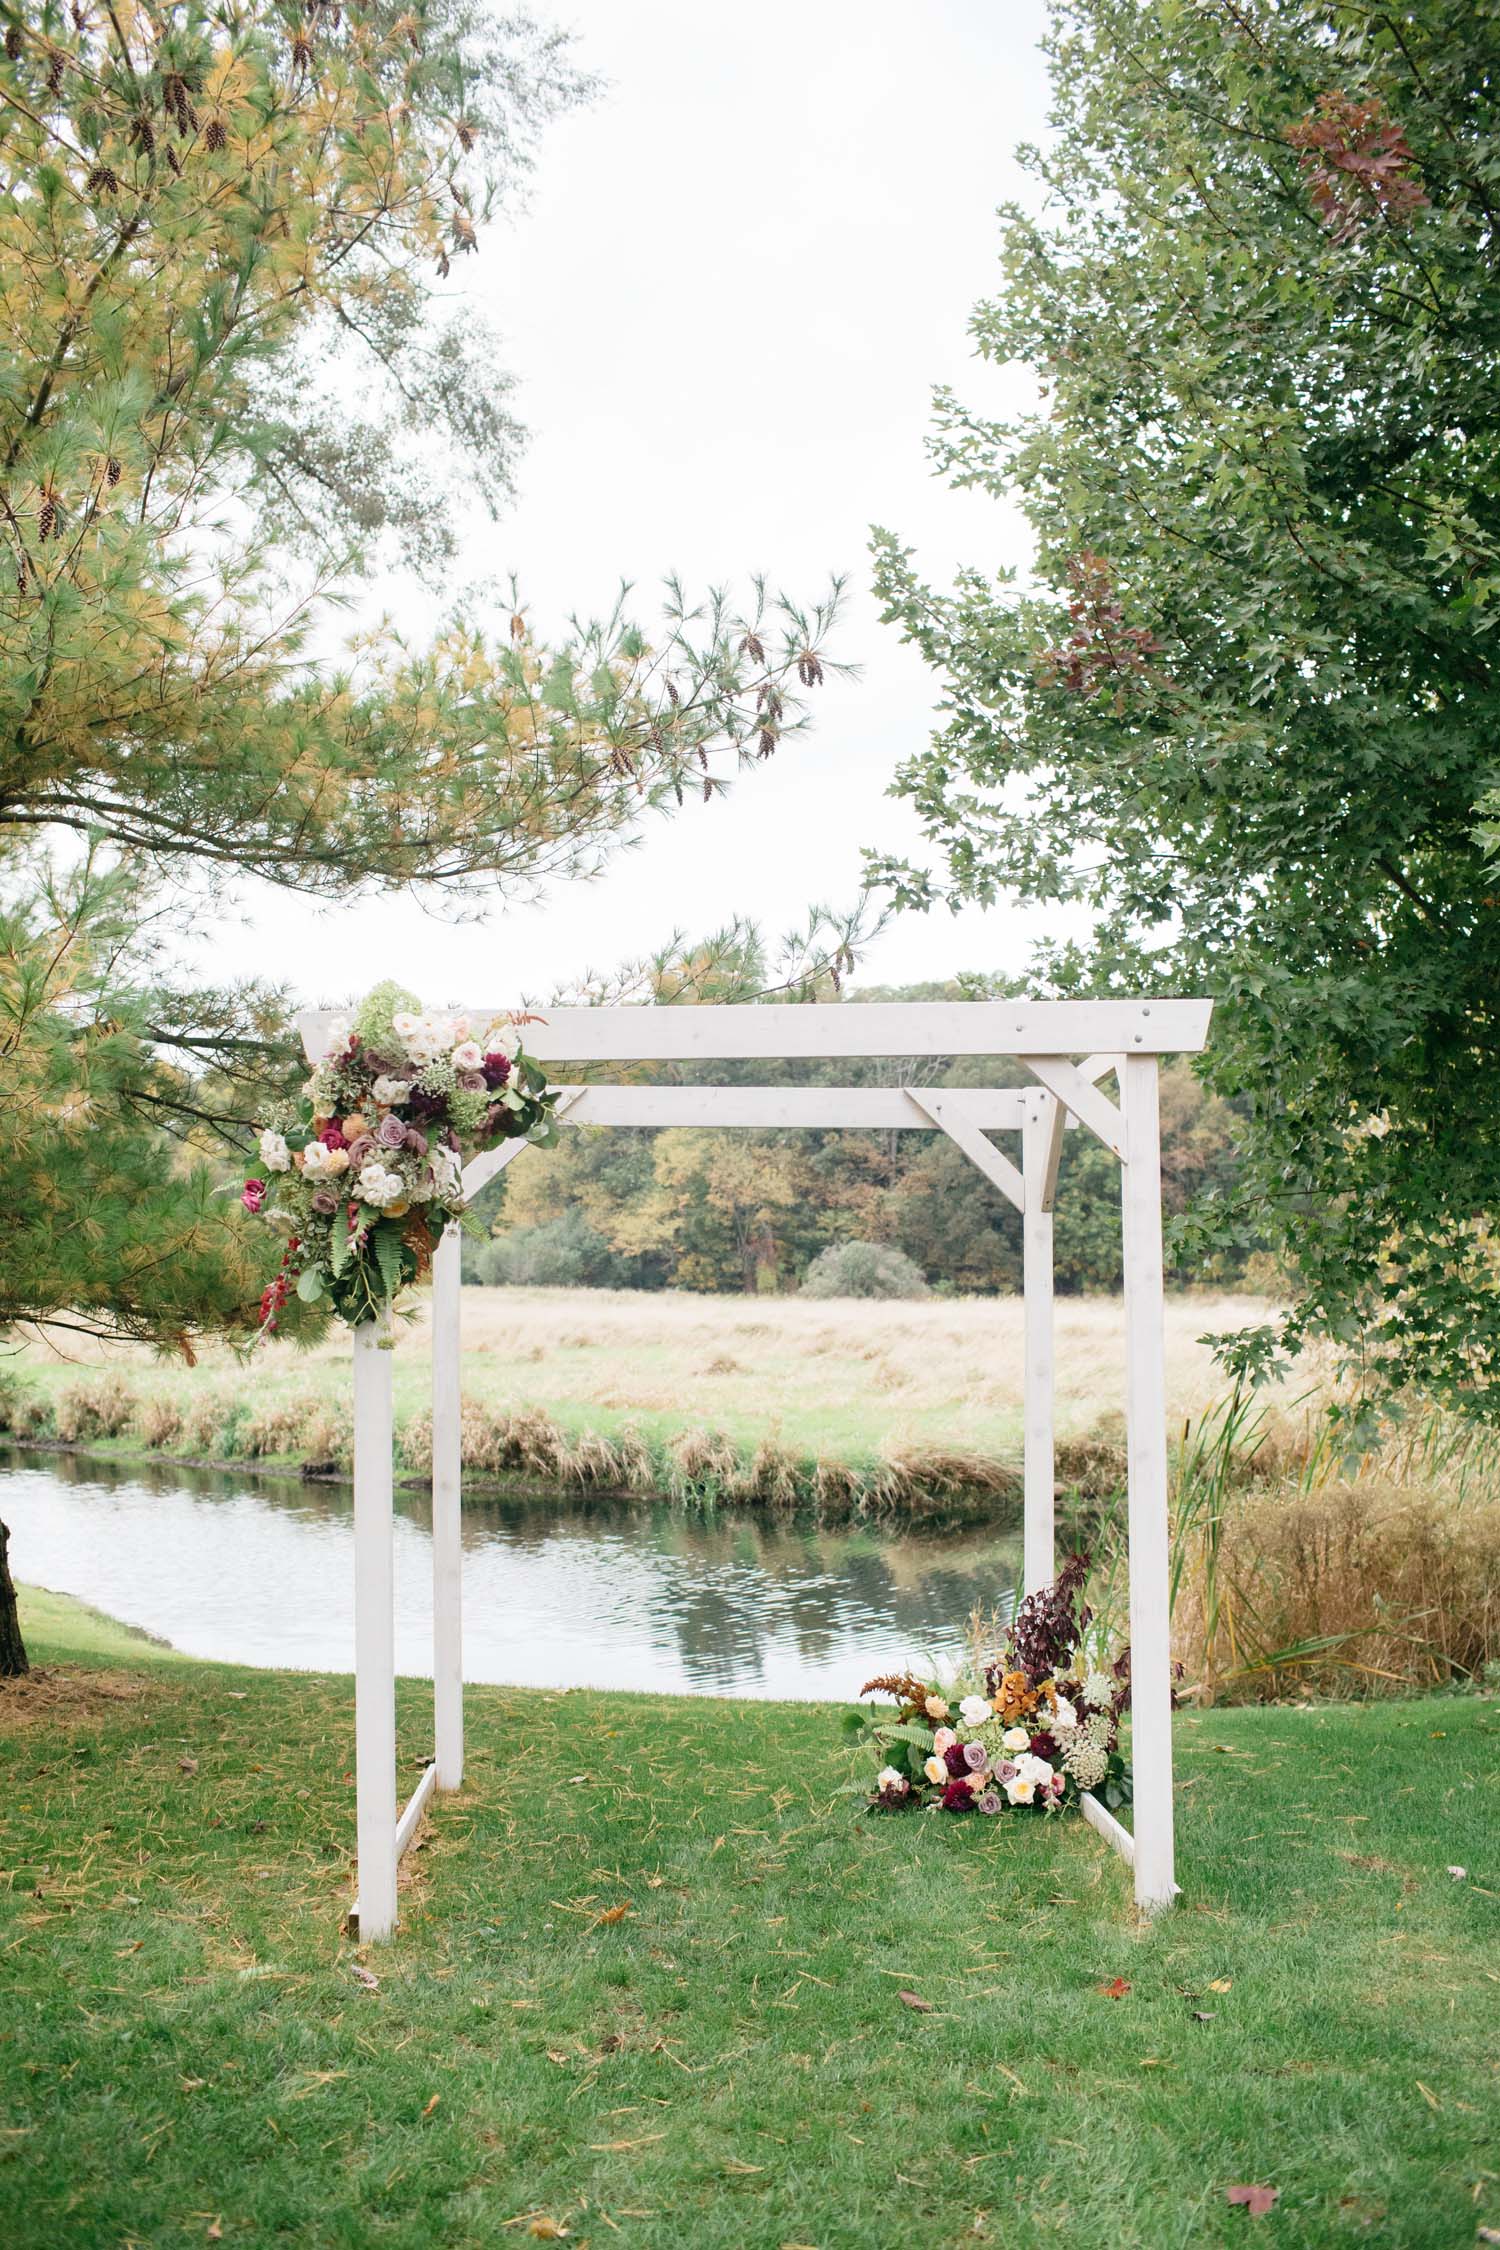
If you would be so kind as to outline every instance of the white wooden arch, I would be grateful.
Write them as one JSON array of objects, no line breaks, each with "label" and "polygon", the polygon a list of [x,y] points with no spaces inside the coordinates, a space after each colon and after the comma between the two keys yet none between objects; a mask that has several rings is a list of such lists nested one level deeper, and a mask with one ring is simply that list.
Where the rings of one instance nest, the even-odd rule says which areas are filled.
[{"label": "white wooden arch", "polygon": [[[1202,1049],[1212,1010],[1206,999],[558,1008],[526,1030],[527,1052],[546,1066],[675,1061],[985,1056],[1018,1059],[1032,1082],[1018,1089],[562,1085],[557,1114],[569,1122],[636,1128],[705,1127],[904,1129],[944,1132],[1023,1215],[1025,1312],[1023,1585],[1026,1592],[1054,1578],[1053,1205],[1063,1130],[1076,1121],[1118,1157],[1122,1175],[1134,1834],[1090,1794],[1082,1799],[1085,1817],[1133,1867],[1137,1906],[1155,1913],[1175,1897],[1169,1624],[1168,1512],[1158,1087],[1159,1056]],[[357,1852],[359,1887],[350,1922],[364,1941],[386,1938],[396,1928],[398,1865],[434,1792],[462,1785],[460,1236],[451,1227],[434,1253],[432,1314],[433,1484],[432,1514],[435,1754],[406,1806],[398,1809],[395,1756],[391,1358],[374,1323],[354,1331]],[[473,1160],[463,1175],[470,1196],[531,1144],[518,1139]],[[298,1020],[310,1061],[322,1057],[332,1012],[309,1012]],[[1019,1165],[987,1136],[994,1131],[1020,1133]],[[478,1021],[506,1012],[492,1005],[468,1011]],[[1101,1089],[1113,1074],[1118,1103]]]}]

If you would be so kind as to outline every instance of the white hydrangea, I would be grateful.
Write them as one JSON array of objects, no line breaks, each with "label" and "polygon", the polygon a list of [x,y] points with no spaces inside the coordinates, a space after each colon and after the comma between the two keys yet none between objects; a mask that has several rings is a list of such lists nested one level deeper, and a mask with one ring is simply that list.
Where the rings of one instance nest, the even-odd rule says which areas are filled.
[{"label": "white hydrangea", "polygon": [[346,1017],[335,1017],[326,1028],[324,1053],[327,1060],[335,1060],[349,1053],[354,1031],[353,1023]]},{"label": "white hydrangea", "polygon": [[259,1146],[261,1158],[267,1169],[274,1172],[284,1172],[290,1169],[291,1159],[287,1141],[280,1132],[269,1128],[260,1135]]},{"label": "white hydrangea", "polygon": [[1078,1724],[1078,1715],[1074,1705],[1067,1697],[1057,1696],[1050,1722],[1050,1731],[1055,1733],[1072,1731]]},{"label": "white hydrangea", "polygon": [[373,1159],[361,1168],[355,1191],[359,1198],[382,1210],[400,1199],[406,1190],[400,1174]]},{"label": "white hydrangea", "polygon": [[1083,1683],[1083,1701],[1092,1708],[1098,1709],[1110,1704],[1114,1694],[1114,1684],[1108,1675],[1095,1668],[1090,1670]]},{"label": "white hydrangea", "polygon": [[388,1075],[380,1075],[373,1081],[372,1092],[375,1100],[389,1107],[401,1106],[408,1100],[411,1092],[411,1084],[408,1080]]},{"label": "white hydrangea", "polygon": [[987,1698],[974,1694],[963,1697],[960,1703],[960,1716],[967,1727],[980,1728],[993,1716],[992,1705]]}]

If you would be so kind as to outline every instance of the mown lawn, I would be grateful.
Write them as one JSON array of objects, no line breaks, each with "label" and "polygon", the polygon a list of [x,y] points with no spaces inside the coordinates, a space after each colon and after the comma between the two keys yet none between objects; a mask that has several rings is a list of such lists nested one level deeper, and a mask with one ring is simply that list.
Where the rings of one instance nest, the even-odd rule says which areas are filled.
[{"label": "mown lawn", "polygon": [[[1125,1870],[1082,1825],[862,1819],[834,1792],[842,1761],[827,1708],[481,1689],[471,1694],[471,1781],[411,1860],[399,1940],[361,1955],[339,1936],[352,1830],[350,1682],[168,1660],[56,1605],[30,1609],[36,1658],[77,1667],[30,1690],[0,1689],[0,2239],[9,2250],[204,2243],[485,2247],[542,2240],[719,2250],[951,2245],[1373,2244],[1451,2250],[1500,2220],[1500,1833],[1495,1794],[1500,1712],[1485,1699],[1182,1716],[1182,1907],[1153,1928],[1134,1925]],[[403,1762],[411,1772],[427,1740],[426,1690],[402,1687]],[[1225,2203],[1239,2182],[1279,2191],[1265,2219]]]}]

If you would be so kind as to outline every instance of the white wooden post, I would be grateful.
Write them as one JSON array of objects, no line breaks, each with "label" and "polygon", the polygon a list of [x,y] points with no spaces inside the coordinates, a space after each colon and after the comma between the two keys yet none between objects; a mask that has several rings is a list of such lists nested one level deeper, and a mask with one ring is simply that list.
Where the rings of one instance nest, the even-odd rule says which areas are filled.
[{"label": "white wooden post", "polygon": [[1024,1503],[1023,1594],[1050,1584],[1055,1576],[1055,1404],[1053,1192],[1061,1115],[1056,1097],[1040,1092],[1028,1095],[1022,1134],[1024,1186],[1023,1235],[1023,1302],[1025,1335],[1023,1436],[1024,1440]]},{"label": "white wooden post", "polygon": [[389,1937],[397,1920],[396,1770],[393,1555],[392,1360],[381,1323],[367,1322],[353,1331],[357,1853],[358,1857],[358,1934],[361,1942]]},{"label": "white wooden post", "polygon": [[1169,1549],[1158,1073],[1155,1055],[1132,1053],[1125,1057],[1121,1087],[1125,1126],[1125,1159],[1122,1178],[1124,1297],[1126,1325],[1129,1561],[1131,1646],[1134,1867],[1136,1905],[1149,1914],[1169,1906],[1175,1895],[1169,1613]]},{"label": "white wooden post", "polygon": [[432,1271],[432,1534],[434,1699],[436,1786],[443,1790],[456,1790],[462,1785],[464,1753],[462,1642],[461,1438],[460,1288],[461,1278],[461,1236],[457,1227],[448,1227],[435,1249]]}]

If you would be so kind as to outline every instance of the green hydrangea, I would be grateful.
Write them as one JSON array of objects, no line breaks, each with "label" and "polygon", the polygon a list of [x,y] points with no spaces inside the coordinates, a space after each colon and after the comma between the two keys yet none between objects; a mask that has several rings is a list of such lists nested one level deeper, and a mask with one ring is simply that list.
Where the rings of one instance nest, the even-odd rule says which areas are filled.
[{"label": "green hydrangea", "polygon": [[364,999],[354,1019],[354,1025],[365,1044],[378,1052],[400,1051],[393,1020],[396,1013],[421,1013],[421,1002],[415,995],[392,980],[388,980],[376,986]]},{"label": "green hydrangea", "polygon": [[448,1095],[449,1115],[460,1136],[465,1137],[478,1133],[482,1126],[490,1105],[489,1091],[457,1088]]}]

